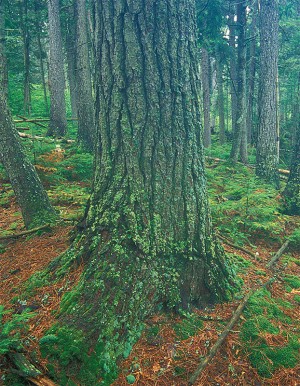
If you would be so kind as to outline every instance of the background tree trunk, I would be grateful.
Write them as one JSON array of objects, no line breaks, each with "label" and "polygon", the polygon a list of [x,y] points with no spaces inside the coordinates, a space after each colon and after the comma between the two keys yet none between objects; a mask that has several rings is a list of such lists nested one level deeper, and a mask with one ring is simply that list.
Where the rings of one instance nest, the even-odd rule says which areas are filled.
[{"label": "background tree trunk", "polygon": [[34,20],[36,32],[38,47],[39,56],[39,60],[43,90],[45,109],[47,116],[49,112],[49,107],[47,94],[47,90],[45,78],[44,56],[46,56],[46,54],[42,46],[40,29],[41,30],[39,10],[39,5],[37,0],[35,0],[34,5],[35,16],[35,20]]},{"label": "background tree trunk", "polygon": [[5,13],[4,0],[0,0],[0,87],[2,90],[5,96],[7,96],[8,92],[8,81],[7,64],[5,52]]},{"label": "background tree trunk", "polygon": [[260,79],[258,103],[259,109],[259,118],[256,163],[256,174],[279,187],[279,182],[278,165],[279,161],[277,152],[279,140],[277,130],[277,87],[276,87],[278,72],[278,1],[261,0],[260,5],[260,15],[259,19],[260,25]]},{"label": "background tree trunk", "polygon": [[73,323],[96,343],[94,351],[104,378],[113,372],[115,361],[124,352],[128,354],[139,333],[143,319],[162,305],[169,309],[187,308],[224,298],[228,288],[229,272],[224,259],[224,252],[217,244],[213,235],[204,172],[204,157],[200,121],[198,60],[194,0],[151,1],[147,2],[117,0],[113,3],[103,0],[97,2],[97,87],[96,116],[99,124],[98,129],[93,190],[84,224],[84,230],[74,245],[85,265],[85,270],[76,290],[76,306],[71,297],[63,306],[62,321]]},{"label": "background tree trunk", "polygon": [[95,117],[94,104],[92,92],[92,88],[90,64],[87,30],[87,18],[85,6],[86,6],[85,0],[76,0],[76,20],[77,24],[76,43],[76,75],[77,91],[80,96],[80,102],[78,105],[78,139],[87,150],[93,150],[93,139],[95,135]]},{"label": "background tree trunk", "polygon": [[236,53],[236,27],[234,18],[235,16],[235,11],[234,11],[235,6],[232,6],[233,8],[230,9],[228,21],[229,33],[230,60],[230,84],[231,106],[231,113],[232,131],[232,135],[234,135],[236,128],[236,124],[237,118],[236,120],[237,110],[237,71],[236,66],[237,68]]},{"label": "background tree trunk", "polygon": [[21,209],[26,228],[31,228],[52,222],[59,217],[51,205],[47,195],[33,166],[28,159],[19,141],[19,137],[16,129],[14,128],[11,116],[4,96],[0,89],[0,158],[8,175],[19,205]]},{"label": "background tree trunk", "polygon": [[204,126],[204,147],[211,147],[211,138],[210,115],[210,88],[209,73],[210,65],[209,56],[208,52],[206,48],[202,47],[201,50],[201,74],[202,82],[203,100],[203,104]]},{"label": "background tree trunk", "polygon": [[[75,0],[73,0],[68,10],[67,23],[66,21],[67,27],[67,32],[65,38],[66,49],[67,59],[67,64],[68,72],[67,70],[70,95],[71,108],[72,114],[72,118],[78,118],[78,105],[77,96],[82,95],[78,91],[76,85],[76,24],[75,20],[76,16],[75,11]],[[82,102],[81,96],[80,101]]]},{"label": "background tree trunk", "polygon": [[50,121],[48,135],[63,136],[65,135],[67,128],[66,111],[65,96],[64,91],[65,87],[64,68],[64,63],[62,45],[60,22],[59,5],[59,0],[48,0],[49,35],[49,46],[50,50],[49,67],[49,79],[50,101]]},{"label": "background tree trunk", "polygon": [[30,86],[31,88],[30,81],[30,41],[28,13],[28,0],[25,0],[19,3],[20,11],[20,21],[22,32],[23,45],[24,59],[24,89],[23,87],[24,93],[23,104],[24,114],[29,115],[31,114],[31,93]]},{"label": "background tree trunk", "polygon": [[217,98],[218,102],[219,126],[219,138],[220,144],[224,144],[226,140],[225,131],[225,120],[224,101],[223,80],[223,64],[221,58],[221,54],[219,45],[217,43],[215,51],[216,59],[216,72],[217,84],[218,94]]},{"label": "background tree trunk", "polygon": [[[297,112],[297,127],[295,144],[292,158],[289,178],[283,194],[286,200],[286,209],[289,214],[294,215],[300,215],[300,110],[298,107]],[[299,72],[298,87],[298,93],[297,97],[298,105],[299,107],[300,99],[300,74]]]},{"label": "background tree trunk", "polygon": [[249,62],[247,70],[248,70],[248,74],[247,78],[248,80],[247,95],[247,114],[246,121],[247,131],[248,143],[252,143],[253,121],[254,94],[255,88],[255,84],[256,62],[256,48],[257,40],[256,36],[257,30],[257,14],[258,10],[257,7],[257,3],[255,0],[252,10],[252,18],[250,30],[250,34],[251,38],[249,46]]},{"label": "background tree trunk", "polygon": [[247,143],[246,120],[246,94],[245,90],[246,74],[246,51],[245,40],[246,18],[246,1],[242,1],[237,4],[237,18],[238,40],[238,55],[237,78],[237,106],[235,130],[233,137],[233,142],[230,157],[235,162],[238,160],[239,154],[243,163],[247,163]]}]

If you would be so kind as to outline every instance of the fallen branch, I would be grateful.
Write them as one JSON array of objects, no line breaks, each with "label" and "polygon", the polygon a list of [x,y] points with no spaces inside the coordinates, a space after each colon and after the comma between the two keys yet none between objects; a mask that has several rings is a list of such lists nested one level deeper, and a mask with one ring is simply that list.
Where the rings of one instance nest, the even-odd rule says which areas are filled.
[{"label": "fallen branch", "polygon": [[12,369],[12,373],[13,372],[24,378],[29,381],[35,385],[40,386],[57,386],[53,381],[44,375],[26,358],[24,354],[20,353],[13,353],[8,355],[10,359],[13,363],[16,369]]},{"label": "fallen branch", "polygon": [[[19,116],[17,116],[23,119],[19,120],[14,120],[14,123],[31,122],[29,123],[44,122],[48,122],[51,120],[48,118],[40,118],[32,119],[28,119],[24,117]],[[79,119],[77,118],[67,118],[67,121],[76,121]]]},{"label": "fallen branch", "polygon": [[[227,159],[229,160],[214,157],[206,156],[205,157],[206,159],[215,161],[216,162],[228,162],[231,160]],[[282,169],[278,169],[279,174],[286,175],[287,177],[290,173],[290,171],[288,170]],[[255,165],[247,164],[245,164],[241,162],[238,162],[236,163],[241,164],[248,167],[252,169],[255,169]]]},{"label": "fallen branch", "polygon": [[[202,360],[194,373],[193,373],[188,382],[188,386],[193,385],[198,378],[202,371],[203,371],[210,361],[213,358],[224,341],[234,325],[238,320],[242,313],[249,299],[258,289],[251,289],[244,297],[242,301],[234,313],[231,319],[226,326],[224,330],[216,342],[212,347],[208,355]],[[273,266],[276,261],[281,257],[283,253],[289,245],[289,240],[287,240],[271,260],[266,266],[269,268]],[[261,284],[258,288],[267,287],[274,281],[274,276],[268,280],[265,284]]]},{"label": "fallen branch", "polygon": [[217,237],[221,240],[226,244],[245,253],[253,257],[254,258],[256,258],[256,255],[252,252],[244,248],[232,243],[224,237],[218,234],[217,233]]},{"label": "fallen branch", "polygon": [[290,241],[291,240],[287,240],[281,247],[278,251],[266,266],[268,267],[266,268],[271,268],[278,260],[282,255],[287,248],[288,248]]},{"label": "fallen branch", "polygon": [[47,224],[36,228],[30,229],[19,233],[9,234],[11,235],[0,236],[0,241],[5,240],[11,239],[13,238],[17,238],[26,235],[34,233],[40,230],[46,229],[50,228],[50,224]]},{"label": "fallen branch", "polygon": [[[22,116],[17,116],[23,120],[20,121],[15,123],[30,122],[27,118]],[[46,128],[48,127],[38,122],[33,122],[37,125],[41,127]]]},{"label": "fallen branch", "polygon": [[226,326],[224,330],[216,342],[212,347],[207,357],[203,360],[202,360],[200,364],[190,378],[188,382],[188,385],[193,385],[199,376],[200,374],[208,364],[211,359],[213,358],[224,341],[232,328],[239,318],[247,303],[251,295],[255,292],[254,290],[250,290],[245,296],[234,313],[231,319]]}]

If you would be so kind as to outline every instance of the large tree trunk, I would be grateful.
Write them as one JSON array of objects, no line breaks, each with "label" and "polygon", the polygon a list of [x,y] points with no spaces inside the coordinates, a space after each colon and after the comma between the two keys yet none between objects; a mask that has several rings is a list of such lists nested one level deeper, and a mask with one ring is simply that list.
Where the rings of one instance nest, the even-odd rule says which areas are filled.
[{"label": "large tree trunk", "polygon": [[87,30],[86,4],[85,0],[76,0],[76,20],[77,24],[76,43],[76,77],[77,91],[80,96],[80,102],[78,105],[78,139],[87,150],[93,150],[93,139],[95,135],[95,117],[94,104],[92,92],[92,88],[90,64]]},{"label": "large tree trunk", "polygon": [[223,80],[223,65],[221,55],[221,51],[219,46],[217,43],[215,51],[216,59],[216,69],[217,87],[218,91],[217,100],[218,104],[219,124],[219,138],[220,144],[224,144],[226,140],[225,131],[225,120],[224,101]]},{"label": "large tree trunk", "polygon": [[149,1],[145,2],[117,0],[113,3],[103,0],[97,2],[97,112],[98,128],[93,190],[82,233],[73,245],[79,253],[78,260],[84,262],[84,273],[75,291],[62,304],[62,321],[75,325],[95,342],[92,359],[104,378],[112,374],[115,359],[123,354],[127,356],[139,333],[143,319],[164,305],[167,309],[186,308],[224,299],[228,290],[229,270],[224,259],[224,253],[213,236],[204,171],[204,158],[200,120],[198,59],[194,5],[194,0]]},{"label": "large tree trunk", "polygon": [[52,222],[59,217],[51,205],[47,195],[33,166],[28,159],[19,141],[19,137],[16,129],[14,128],[11,116],[4,96],[0,89],[0,158],[6,170],[22,212],[23,219],[26,227],[31,228]]},{"label": "large tree trunk", "polygon": [[64,65],[62,43],[60,23],[59,4],[59,0],[48,0],[49,36],[49,46],[50,50],[49,67],[49,80],[50,102],[50,121],[48,135],[61,136],[65,135],[67,128],[66,111],[65,96],[64,92],[65,88]]},{"label": "large tree trunk", "polygon": [[242,1],[237,4],[237,18],[238,40],[238,56],[237,79],[237,105],[236,118],[235,131],[233,137],[233,142],[230,157],[235,162],[238,160],[239,154],[242,162],[247,163],[247,143],[246,120],[246,94],[245,90],[246,72],[246,51],[245,40],[246,18],[246,1]]},{"label": "large tree trunk", "polygon": [[278,143],[279,139],[277,129],[277,87],[276,87],[278,72],[278,1],[261,0],[260,5],[260,80],[258,101],[259,111],[259,119],[257,145],[256,168],[256,174],[269,182],[274,183],[278,188],[279,184],[278,164],[279,162],[278,155]]},{"label": "large tree trunk", "polygon": [[201,50],[201,71],[203,98],[203,104],[204,126],[204,146],[207,147],[211,146],[211,138],[210,115],[210,90],[209,71],[210,63],[209,56],[208,52],[206,48],[202,47]]}]

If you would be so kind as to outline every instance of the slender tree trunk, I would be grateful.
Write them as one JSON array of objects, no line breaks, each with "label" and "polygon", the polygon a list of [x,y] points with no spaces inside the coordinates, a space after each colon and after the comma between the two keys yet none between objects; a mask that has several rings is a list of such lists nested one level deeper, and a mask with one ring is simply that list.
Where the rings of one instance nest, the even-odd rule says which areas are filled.
[{"label": "slender tree trunk", "polygon": [[78,91],[76,84],[76,24],[75,20],[76,16],[75,9],[75,0],[73,2],[69,7],[68,11],[67,26],[67,31],[65,40],[66,44],[67,57],[68,79],[70,94],[70,98],[72,114],[72,118],[77,118],[78,114],[78,106],[77,95],[80,96],[80,102],[83,100],[82,95]]},{"label": "slender tree trunk", "polygon": [[23,108],[25,114],[30,115],[31,113],[31,106],[30,73],[30,37],[28,25],[28,0],[24,0],[23,2],[20,2],[20,12],[21,24],[23,44],[24,58],[24,88],[23,86],[24,92],[24,99]]},{"label": "slender tree trunk", "polygon": [[235,11],[231,10],[228,21],[229,29],[229,36],[230,58],[230,84],[231,106],[231,113],[232,131],[232,135],[234,135],[236,128],[236,124],[237,118],[236,120],[237,110],[237,77],[236,46],[236,27],[234,19],[235,15]]},{"label": "slender tree trunk", "polygon": [[0,158],[6,170],[22,212],[23,219],[26,227],[31,228],[52,222],[59,217],[51,205],[47,195],[33,166],[28,159],[19,141],[19,137],[16,129],[14,128],[11,116],[4,96],[0,89]]},{"label": "slender tree trunk", "polygon": [[278,156],[278,145],[277,104],[277,89],[276,85],[278,70],[278,1],[261,0],[260,7],[260,79],[258,105],[259,107],[259,118],[257,147],[256,174],[266,180],[273,183],[279,188],[279,182],[278,165],[279,161]]},{"label": "slender tree trunk", "polygon": [[[143,319],[163,305],[168,309],[185,308],[224,298],[228,285],[228,269],[225,264],[223,251],[217,246],[212,230],[204,171],[204,157],[200,121],[198,60],[194,0],[151,1],[147,2],[116,0],[112,2],[101,0],[97,2],[97,87],[96,114],[99,124],[96,152],[94,184],[83,232],[76,241],[75,246],[85,266],[85,271],[74,293],[62,306],[61,321],[73,325],[94,341],[92,360],[105,382],[114,372],[116,358],[128,354],[139,333]],[[99,374],[94,374],[87,384],[96,384]],[[70,333],[74,330],[68,326]]]},{"label": "slender tree trunk", "polygon": [[246,95],[245,91],[246,71],[246,53],[245,40],[246,18],[246,2],[243,0],[237,4],[237,17],[238,39],[238,57],[237,80],[237,106],[235,132],[233,138],[233,142],[230,157],[236,163],[240,154],[242,162],[247,163],[247,143],[246,120]]},{"label": "slender tree trunk", "polygon": [[249,55],[248,74],[247,79],[248,77],[247,108],[247,114],[246,123],[247,129],[248,143],[252,143],[253,121],[253,116],[254,96],[255,84],[256,62],[256,45],[257,41],[256,36],[257,30],[256,25],[257,27],[257,4],[255,0],[252,10],[252,18],[250,30],[251,40],[250,39]]},{"label": "slender tree trunk", "polygon": [[2,89],[5,96],[6,97],[8,93],[8,80],[7,63],[5,51],[5,13],[4,0],[0,0],[0,88]]},{"label": "slender tree trunk", "polygon": [[44,56],[44,51],[42,47],[40,30],[41,28],[39,20],[38,3],[36,0],[34,4],[35,16],[35,26],[38,46],[39,58],[40,67],[42,84],[43,88],[44,101],[45,109],[47,116],[49,113],[49,107],[47,94],[47,90],[45,78],[45,71],[43,58]]},{"label": "slender tree trunk", "polygon": [[210,64],[208,50],[202,46],[201,51],[201,69],[202,81],[203,99],[203,103],[204,125],[204,147],[211,147],[211,138],[210,115],[210,91],[209,70]]},{"label": "slender tree trunk", "polygon": [[78,95],[80,95],[80,104],[78,104],[78,139],[87,150],[93,150],[93,139],[95,135],[95,119],[94,102],[92,92],[92,87],[88,41],[87,34],[87,19],[85,6],[86,6],[85,0],[76,0],[76,19],[77,23],[76,44],[76,80]]},{"label": "slender tree trunk", "polygon": [[220,144],[224,144],[226,140],[225,131],[225,122],[224,101],[223,80],[223,64],[221,59],[221,55],[220,48],[217,44],[215,52],[216,58],[216,74],[217,80],[218,98],[217,96],[218,103],[219,125],[219,138]]},{"label": "slender tree trunk", "polygon": [[59,4],[59,0],[48,0],[49,36],[49,46],[50,50],[49,67],[49,80],[50,102],[50,121],[48,135],[60,136],[64,136],[67,130],[66,109],[64,89],[65,89],[64,66],[60,23]]}]

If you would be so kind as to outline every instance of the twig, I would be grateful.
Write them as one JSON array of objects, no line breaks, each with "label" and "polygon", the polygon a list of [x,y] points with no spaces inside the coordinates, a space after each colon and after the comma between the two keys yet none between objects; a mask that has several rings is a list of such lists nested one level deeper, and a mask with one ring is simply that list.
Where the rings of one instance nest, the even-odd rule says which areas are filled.
[{"label": "twig", "polygon": [[241,251],[246,253],[254,258],[256,258],[256,255],[252,252],[244,248],[232,243],[224,237],[218,234],[217,233],[217,237],[221,240],[226,244],[236,249],[241,250]]},{"label": "twig", "polygon": [[[227,336],[234,325],[238,320],[249,299],[258,289],[257,287],[256,289],[252,289],[246,294],[236,310],[233,315],[231,319],[226,326],[224,330],[216,342],[212,347],[208,355],[202,360],[194,373],[193,373],[188,382],[188,386],[193,385],[198,378],[202,371],[203,371],[210,361],[215,355]],[[282,255],[285,250],[289,244],[289,240],[287,240],[271,260],[266,266],[270,268]],[[268,280],[265,284],[262,284],[258,287],[260,288],[269,286],[274,280],[274,276]]]},{"label": "twig", "polygon": [[250,297],[254,292],[254,290],[250,290],[245,296],[234,313],[231,319],[226,326],[224,330],[216,342],[212,347],[207,357],[203,360],[202,360],[200,364],[190,378],[188,382],[188,385],[193,385],[203,370],[208,364],[211,359],[213,358],[224,341],[232,328],[236,322],[238,320]]},{"label": "twig", "polygon": [[6,240],[13,238],[17,238],[26,235],[34,233],[40,230],[46,229],[50,227],[50,224],[47,224],[42,226],[28,230],[19,233],[9,234],[11,235],[0,236],[0,241],[5,240]]},{"label": "twig", "polygon": [[290,240],[287,240],[281,247],[278,251],[266,266],[268,267],[266,268],[271,268],[275,263],[281,257],[284,252],[288,247],[290,242]]}]

